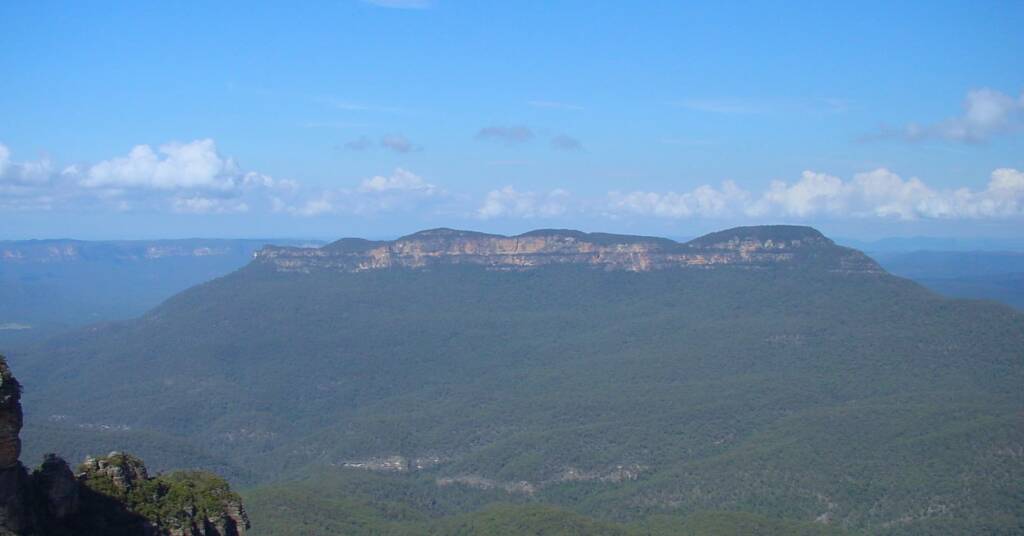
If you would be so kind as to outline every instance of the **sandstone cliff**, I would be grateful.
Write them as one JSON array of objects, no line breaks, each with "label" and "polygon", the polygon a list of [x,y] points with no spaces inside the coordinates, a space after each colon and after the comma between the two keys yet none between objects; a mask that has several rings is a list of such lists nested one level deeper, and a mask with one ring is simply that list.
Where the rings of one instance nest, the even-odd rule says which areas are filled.
[{"label": "sandstone cliff", "polygon": [[256,263],[283,272],[308,272],[322,270],[350,272],[394,268],[424,269],[440,265],[475,265],[491,270],[525,270],[548,265],[583,265],[605,270],[646,271],[676,268],[710,268],[729,265],[750,268],[815,265],[831,271],[874,273],[882,271],[876,263],[858,251],[840,247],[812,228],[792,226],[762,226],[730,229],[683,243],[662,238],[578,232],[570,230],[536,230],[513,237],[447,229],[427,230],[391,241],[372,241],[353,238],[343,239],[318,249],[268,246],[256,253]]},{"label": "sandstone cliff", "polygon": [[4,359],[0,355],[0,535],[11,534],[31,534],[35,523],[35,513],[33,509],[33,495],[27,472],[19,460],[21,445],[19,434],[22,426],[22,408],[20,403],[21,387],[10,371]]},{"label": "sandstone cliff", "polygon": [[52,454],[46,456],[41,466],[30,475],[18,459],[21,445],[19,435],[22,426],[21,387],[0,355],[0,536],[73,536],[114,535],[189,536],[244,536],[249,523],[239,496],[231,491],[227,483],[215,475],[197,471],[172,473],[151,478],[141,460],[130,455],[116,452],[100,458],[87,458],[75,475],[64,460]]}]

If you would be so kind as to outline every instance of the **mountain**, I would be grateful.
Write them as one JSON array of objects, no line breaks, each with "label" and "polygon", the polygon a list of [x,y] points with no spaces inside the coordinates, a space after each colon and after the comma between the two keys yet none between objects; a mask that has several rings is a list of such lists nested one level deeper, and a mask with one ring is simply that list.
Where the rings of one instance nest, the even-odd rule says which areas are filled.
[{"label": "mountain", "polygon": [[874,256],[889,272],[909,278],[935,291],[948,296],[966,298],[988,299],[1002,302],[1020,309],[1024,309],[1024,253],[1005,251],[912,251],[881,253]]},{"label": "mountain", "polygon": [[128,241],[35,240],[17,241],[0,241],[0,345],[39,340],[62,330],[95,322],[125,319],[137,316],[169,297],[194,285],[231,272],[247,264],[256,250],[269,243],[297,246],[320,244],[297,241],[183,239],[179,240]]},{"label": "mountain", "polygon": [[1024,239],[1017,237],[994,238],[978,237],[919,237],[891,237],[870,241],[847,238],[839,238],[835,241],[841,244],[874,254],[891,253],[901,253],[917,251],[969,252],[989,251],[996,252],[1024,252]]},{"label": "mountain", "polygon": [[21,448],[19,433],[22,427],[21,385],[11,372],[4,357],[0,354],[0,536],[132,536],[142,534],[156,536],[243,536],[250,526],[239,496],[231,491],[227,483],[215,475],[201,472],[178,472],[150,477],[143,462],[133,456],[117,452],[98,458],[87,458],[75,475],[63,459],[54,454],[47,454],[41,466],[30,474],[19,459]]},{"label": "mountain", "polygon": [[318,249],[265,248],[256,254],[257,262],[275,271],[310,273],[316,271],[353,272],[391,268],[423,269],[439,266],[479,266],[491,270],[519,271],[543,266],[564,265],[599,267],[604,270],[641,272],[677,268],[725,265],[746,267],[800,265],[820,265],[830,270],[872,272],[881,271],[876,264],[859,252],[838,247],[814,229],[786,226],[767,226],[742,228],[711,234],[682,244],[661,238],[590,233],[568,230],[538,230],[511,237],[448,229],[427,230],[392,241],[370,241],[358,239],[343,239]]},{"label": "mountain", "polygon": [[[390,241],[343,239],[318,249],[265,247],[241,270],[188,289],[134,320],[94,325],[11,356],[29,385],[26,450],[42,444],[76,456],[111,448],[139,453],[157,468],[203,467],[252,485],[267,526],[295,525],[314,516],[322,528],[346,521],[354,510],[384,521],[399,519],[403,508],[434,523],[485,512],[492,503],[545,505],[632,528],[666,515],[671,526],[712,512],[882,534],[1015,532],[1024,526],[1024,425],[1024,315],[999,304],[948,299],[888,273],[870,258],[803,226],[733,228],[683,243],[658,238],[543,230],[510,237],[438,228]],[[352,499],[315,502],[316,514],[289,506],[288,497],[309,497],[310,488]]]}]

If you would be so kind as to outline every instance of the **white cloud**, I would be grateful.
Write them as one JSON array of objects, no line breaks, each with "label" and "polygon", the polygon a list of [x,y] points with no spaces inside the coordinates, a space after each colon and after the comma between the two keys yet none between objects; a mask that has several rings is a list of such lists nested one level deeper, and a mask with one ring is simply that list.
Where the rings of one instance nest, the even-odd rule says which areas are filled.
[{"label": "white cloud", "polygon": [[240,213],[249,211],[249,207],[245,202],[235,199],[222,199],[196,196],[185,198],[176,198],[172,201],[173,210],[180,213],[209,214]]},{"label": "white cloud", "polygon": [[35,193],[35,194],[17,190],[4,185],[0,185],[0,211],[17,211],[21,212],[42,211],[49,211],[54,209],[59,201],[56,197],[48,195]]},{"label": "white cloud", "polygon": [[445,191],[412,172],[398,167],[389,176],[375,176],[362,180],[356,188],[312,189],[308,192],[297,191],[298,195],[292,195],[290,200],[278,195],[273,198],[273,210],[301,216],[315,216],[328,213],[367,214],[392,211],[420,209],[427,205],[443,201],[448,197]]},{"label": "white cloud", "polygon": [[749,221],[843,219],[926,220],[991,220],[1024,219],[1024,172],[1011,168],[995,169],[982,187],[936,188],[915,177],[905,178],[884,168],[844,178],[808,170],[793,181],[774,181],[761,192],[745,190],[729,180],[717,186],[704,185],[685,191],[614,191],[595,198],[576,198],[561,188],[543,192],[518,190],[512,186],[491,190],[481,198],[447,190],[401,167],[389,174],[369,177],[342,188],[319,188],[241,168],[234,159],[220,155],[211,139],[165,145],[156,150],[142,144],[127,154],[95,164],[71,164],[58,169],[47,159],[18,162],[7,146],[0,143],[0,211],[94,210],[133,211],[138,210],[209,214],[227,214],[270,210],[302,216],[329,214],[365,215],[389,212],[425,212],[479,218],[551,218],[572,214],[609,217],[702,218]]},{"label": "white cloud", "polygon": [[6,145],[0,144],[0,179],[4,178],[6,171],[10,164],[10,152]]},{"label": "white cloud", "polygon": [[50,161],[45,158],[34,161],[15,162],[12,158],[10,149],[0,142],[0,210],[37,211],[50,210],[59,204],[61,199],[66,193],[54,188],[52,183],[53,167]]},{"label": "white cloud", "polygon": [[72,163],[57,172],[49,160],[13,162],[8,147],[0,145],[0,192],[5,196],[4,209],[47,210],[60,208],[130,210],[167,210],[192,213],[234,213],[247,211],[253,202],[266,202],[265,194],[272,192],[286,193],[297,189],[297,183],[289,180],[277,180],[267,175],[252,171],[242,171],[234,159],[221,156],[212,140],[197,140],[189,143],[168,143],[155,150],[147,145],[136,146],[127,155],[102,161],[93,165]]},{"label": "white cloud", "polygon": [[44,158],[34,161],[14,162],[11,158],[11,152],[6,145],[0,143],[0,184],[24,186],[28,187],[45,185],[49,181],[53,171],[52,165],[49,159]]},{"label": "white cloud", "polygon": [[912,141],[931,139],[941,139],[952,141],[973,143],[984,142],[996,136],[1017,132],[1024,129],[1024,93],[1016,97],[991,89],[984,88],[969,91],[962,102],[963,114],[934,124],[923,124],[912,123],[897,129],[887,127],[867,139],[899,137]]},{"label": "white cloud", "polygon": [[570,195],[565,189],[555,189],[543,194],[529,191],[521,193],[509,185],[499,190],[492,190],[486,196],[481,206],[477,209],[476,216],[482,219],[488,219],[502,217],[518,217],[522,218],[553,217],[562,215],[567,212]]},{"label": "white cloud", "polygon": [[918,178],[905,179],[885,168],[855,175],[850,180],[811,171],[803,172],[800,179],[793,182],[773,181],[767,190],[757,196],[727,181],[718,189],[705,185],[683,193],[668,192],[664,193],[640,191],[608,193],[607,209],[610,214],[629,214],[669,218],[747,218],[751,219],[786,218],[806,219],[815,218],[873,218],[903,220],[938,219],[991,219],[1024,217],[1024,173],[1008,168],[994,170],[985,189],[973,191],[967,188],[939,190],[930,187]]},{"label": "white cloud", "polygon": [[88,188],[99,188],[120,187],[171,190],[185,188],[226,191],[236,188],[245,178],[234,159],[221,157],[217,151],[215,142],[211,138],[183,144],[179,143],[164,144],[155,151],[148,145],[139,145],[132,148],[128,155],[100,162],[90,167],[80,181],[81,185]]},{"label": "white cloud", "polygon": [[358,192],[371,193],[404,192],[412,192],[427,195],[432,195],[438,192],[438,188],[434,185],[426,182],[420,177],[413,173],[401,168],[397,168],[390,176],[376,176],[363,180],[358,188]]},{"label": "white cloud", "polygon": [[[291,207],[281,204],[277,207],[278,211],[282,210],[296,215],[310,217],[335,211],[333,203],[328,199],[329,195],[321,195],[321,197],[307,200],[299,206],[295,207]],[[276,202],[280,203],[280,201],[275,199]]]},{"label": "white cloud", "polygon": [[782,181],[773,181],[770,188],[754,204],[747,207],[746,212],[754,216],[775,212],[791,216],[804,217],[824,212],[835,213],[844,209],[841,205],[845,197],[843,193],[844,185],[841,179],[825,174],[808,171],[804,171],[800,180],[790,185]]},{"label": "white cloud", "polygon": [[689,192],[680,193],[672,192],[663,193],[643,191],[623,192],[613,191],[608,194],[608,210],[612,213],[628,213],[673,218],[698,217],[724,217],[737,213],[749,200],[749,194],[738,187],[731,181],[725,181],[719,189],[705,184]]}]

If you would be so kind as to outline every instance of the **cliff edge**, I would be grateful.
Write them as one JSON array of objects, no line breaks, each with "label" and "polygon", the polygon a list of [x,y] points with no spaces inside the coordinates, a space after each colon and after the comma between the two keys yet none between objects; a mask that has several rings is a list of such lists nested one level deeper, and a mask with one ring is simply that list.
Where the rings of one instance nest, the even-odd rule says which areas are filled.
[{"label": "cliff edge", "polygon": [[813,228],[798,226],[758,226],[735,228],[710,234],[685,243],[654,237],[581,232],[572,230],[544,229],[513,236],[505,236],[442,228],[423,231],[390,241],[373,241],[354,238],[345,238],[320,248],[265,247],[256,253],[254,262],[280,272],[309,272],[323,270],[350,272],[394,268],[422,269],[446,265],[470,265],[492,270],[526,270],[548,265],[581,265],[605,270],[641,272],[674,268],[713,268],[723,266],[736,266],[748,268],[816,266],[832,271],[868,273],[879,273],[883,270],[863,253],[839,246]]},{"label": "cliff edge", "polygon": [[21,387],[0,354],[0,536],[116,536],[120,535],[175,536],[243,536],[250,525],[239,496],[230,490],[227,482],[213,474],[199,471],[184,471],[150,477],[141,460],[128,454],[113,452],[102,458],[87,458],[75,474],[63,459],[53,454],[46,455],[42,464],[30,474],[19,460],[21,445],[19,434],[22,426]]}]

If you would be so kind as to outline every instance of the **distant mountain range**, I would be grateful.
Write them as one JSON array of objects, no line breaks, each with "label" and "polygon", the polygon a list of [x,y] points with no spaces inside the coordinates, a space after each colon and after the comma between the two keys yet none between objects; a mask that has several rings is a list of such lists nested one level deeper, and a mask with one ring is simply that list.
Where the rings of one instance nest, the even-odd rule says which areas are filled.
[{"label": "distant mountain range", "polygon": [[[184,289],[227,274],[246,265],[264,245],[318,247],[324,244],[316,240],[194,239],[142,241],[87,241],[58,239],[47,240],[0,241],[0,346],[10,348],[91,323],[125,319],[137,316]],[[963,244],[951,239],[895,239],[866,244],[872,257],[893,274],[912,279],[935,291],[948,296],[997,300],[1024,309],[1024,253],[1009,251],[934,251],[917,247],[944,246],[954,249]],[[311,257],[336,258],[345,247],[358,248],[360,244],[382,244],[388,242],[347,239],[318,251],[303,251]],[[286,255],[271,248],[264,252],[267,256]]]},{"label": "distant mountain range", "polygon": [[100,321],[131,318],[155,306],[168,297],[189,287],[226,274],[247,264],[255,251],[268,244],[292,245],[320,245],[316,242],[295,240],[276,240],[183,239],[179,240],[134,241],[30,240],[22,241],[0,241],[0,344],[7,345],[44,338],[62,330]]},{"label": "distant mountain range", "polygon": [[512,237],[442,228],[424,231],[391,241],[371,241],[359,239],[343,239],[320,248],[267,247],[255,254],[256,263],[280,272],[342,271],[349,272],[396,268],[424,269],[450,265],[480,266],[488,270],[519,271],[554,265],[588,266],[604,270],[638,272],[689,267],[741,266],[746,267],[817,266],[830,271],[881,272],[881,267],[860,252],[837,246],[814,229],[789,226],[744,227],[711,234],[682,244],[663,238],[580,232],[572,230],[541,229]]},{"label": "distant mountain range", "polygon": [[662,523],[661,535],[722,511],[728,527],[781,521],[774,533],[832,529],[875,534],[1012,533],[1024,524],[1020,482],[1024,481],[1024,315],[1001,304],[945,299],[908,280],[890,275],[864,253],[841,247],[809,227],[739,227],[682,243],[655,238],[545,230],[510,237],[441,229],[389,241],[341,240],[320,249],[266,246],[244,268],[181,292],[134,320],[93,325],[9,356],[27,389],[26,450],[37,456],[49,448],[72,458],[113,448],[138,453],[156,468],[203,467],[259,487],[246,492],[255,533],[329,534],[345,525],[347,533],[423,534],[468,515],[509,516],[487,508],[493,503],[542,504],[602,519],[609,534]]},{"label": "distant mountain range", "polygon": [[1024,238],[1019,237],[1001,238],[909,237],[891,237],[875,240],[861,240],[846,238],[836,238],[837,243],[871,253],[901,253],[921,251],[974,252],[983,251],[1006,252],[1024,252]]},{"label": "distant mountain range", "polygon": [[908,252],[874,253],[873,257],[891,273],[911,279],[943,295],[964,298],[986,299],[1006,303],[1024,311],[1024,252],[974,251],[965,252],[949,251],[916,251]]}]

